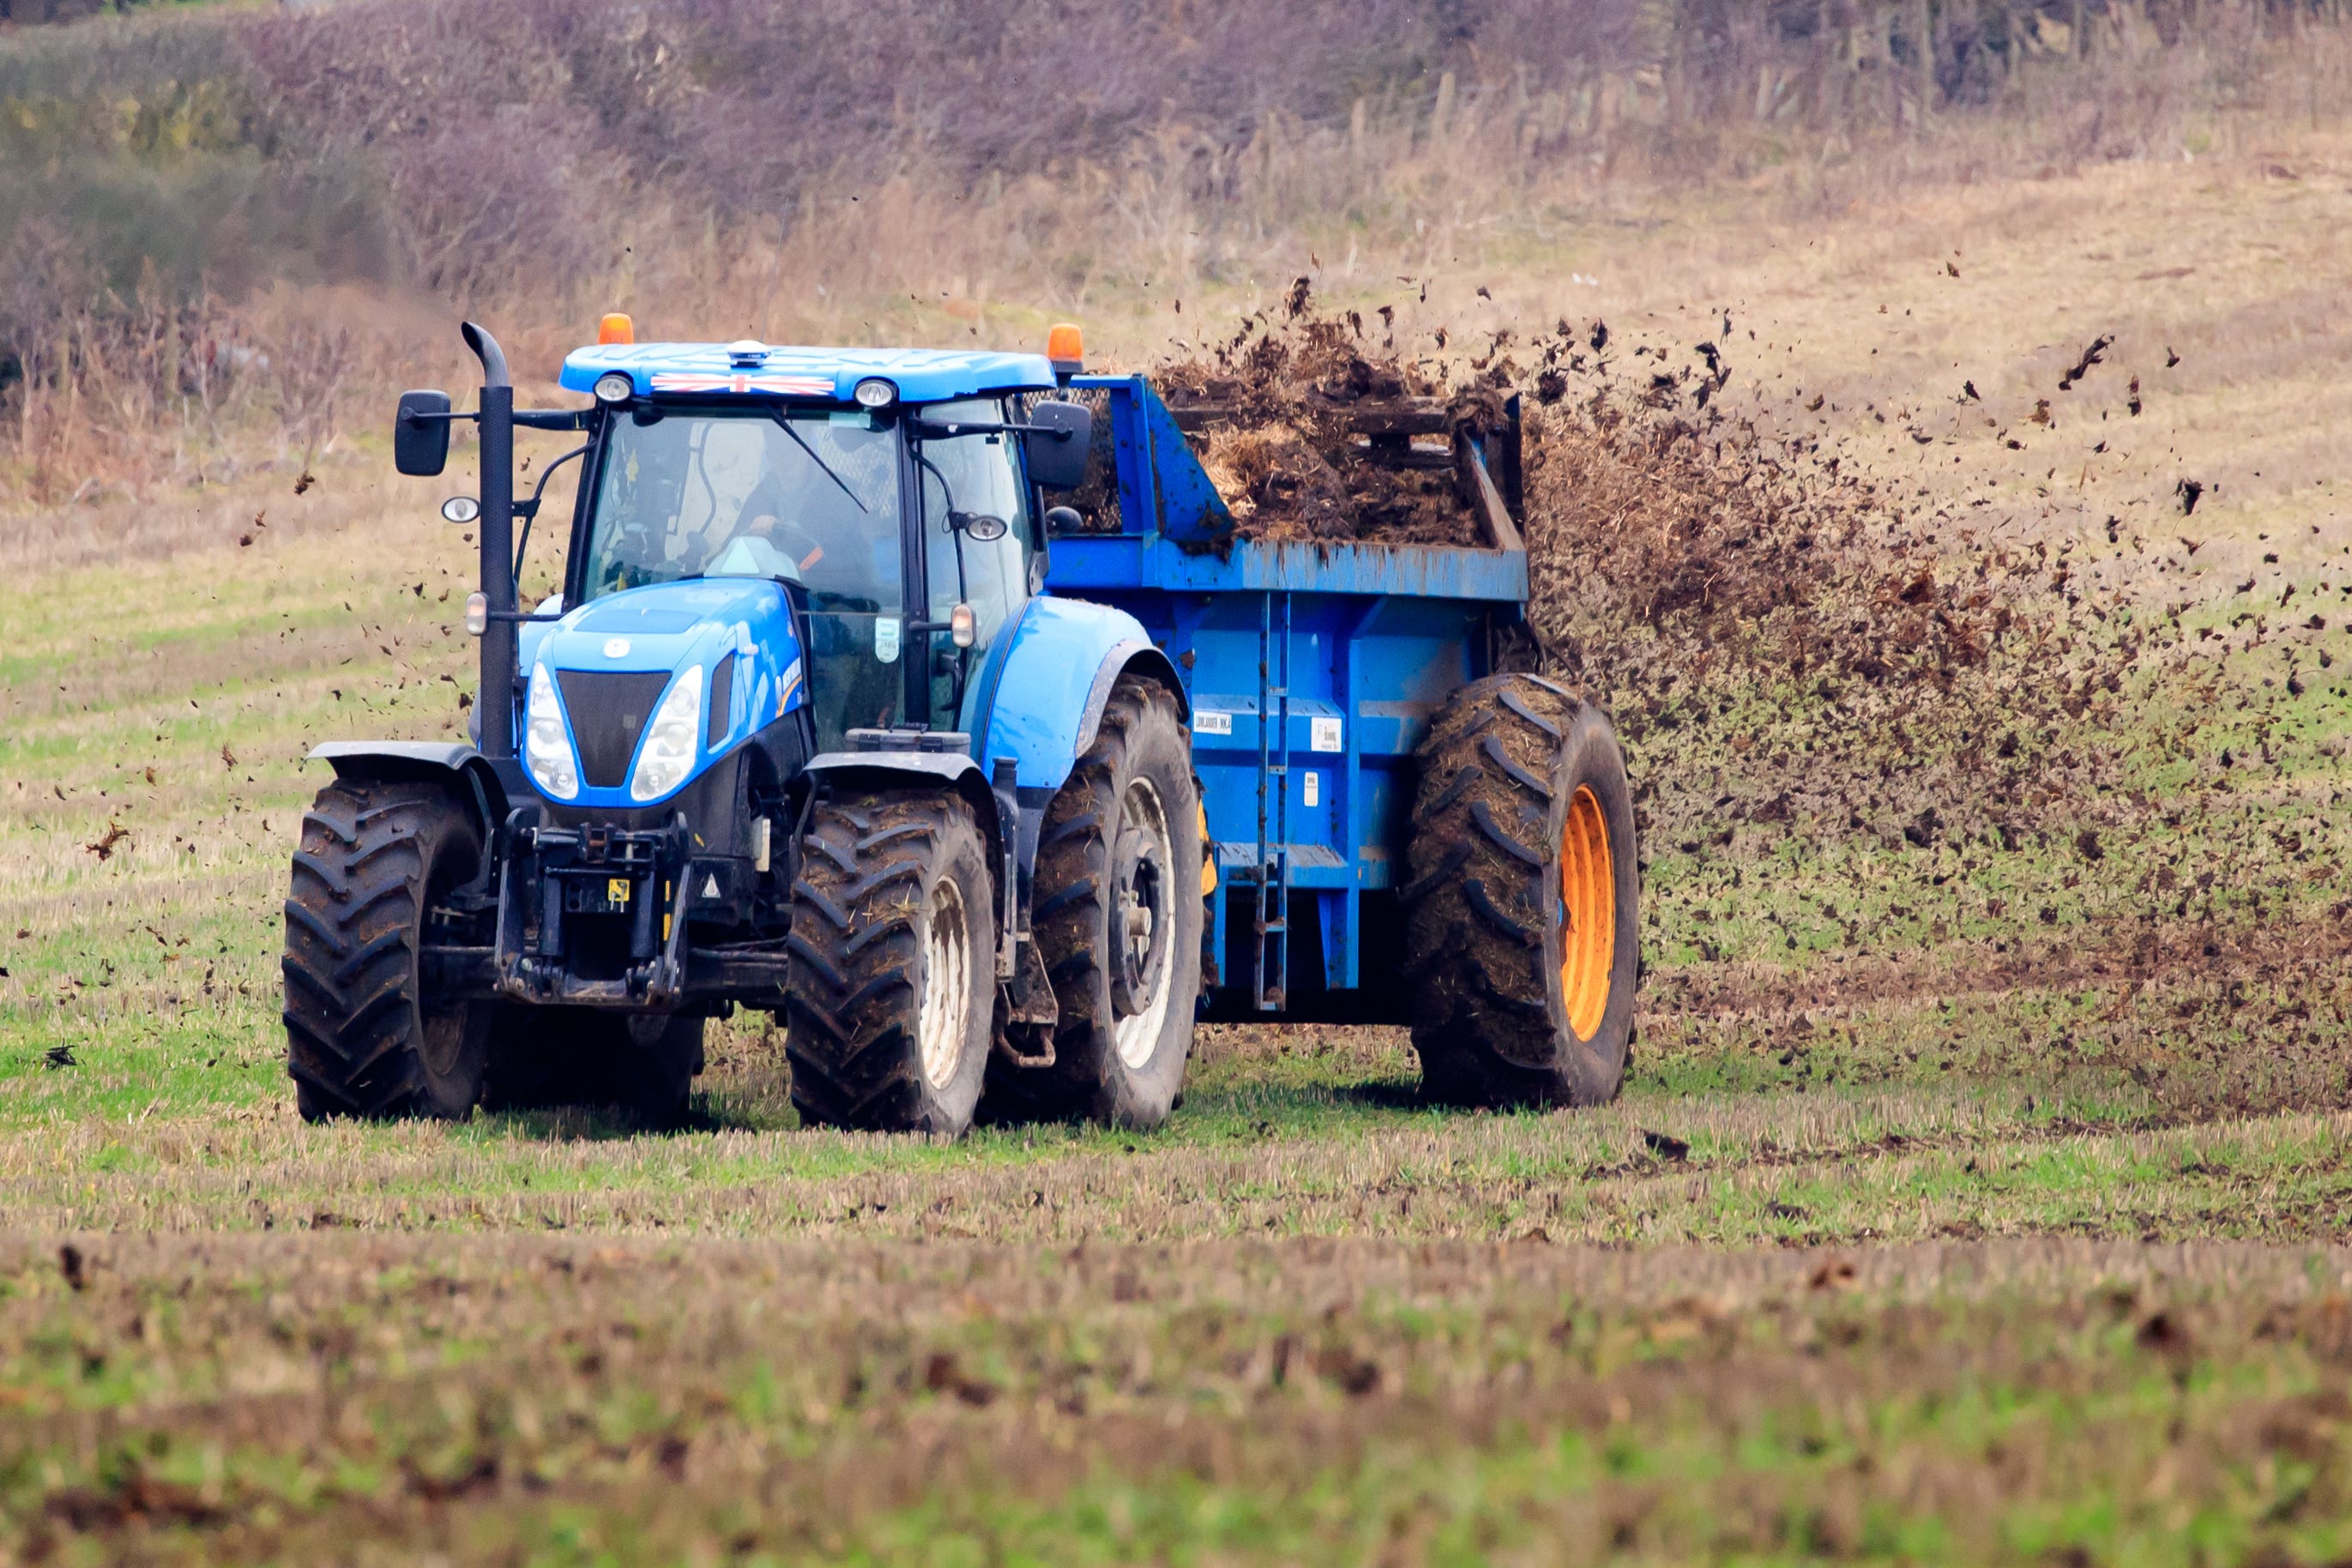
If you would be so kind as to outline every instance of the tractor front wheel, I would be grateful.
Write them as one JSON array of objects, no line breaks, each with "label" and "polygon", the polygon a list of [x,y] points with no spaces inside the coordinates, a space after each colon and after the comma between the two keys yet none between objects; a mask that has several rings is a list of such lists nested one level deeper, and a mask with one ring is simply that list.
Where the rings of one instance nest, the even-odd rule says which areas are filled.
[{"label": "tractor front wheel", "polygon": [[483,1004],[440,1002],[425,991],[418,960],[433,910],[478,871],[484,842],[470,803],[451,789],[429,783],[339,781],[321,791],[304,817],[285,909],[284,1019],[299,1111],[309,1121],[341,1116],[375,1120],[412,1113],[455,1121],[468,1116],[480,1094],[487,1058],[490,1007]]},{"label": "tractor front wheel", "polygon": [[996,988],[995,886],[985,841],[969,804],[952,794],[876,789],[817,802],[803,839],[788,943],[793,960],[787,986],[787,1045],[793,1103],[804,1123],[958,1137],[970,1127],[978,1102],[992,1038]]},{"label": "tractor front wheel", "polygon": [[1638,964],[1638,865],[1633,806],[1622,753],[1606,716],[1563,687],[1537,676],[1496,675],[1460,689],[1441,710],[1422,747],[1403,902],[1415,1047],[1432,1098],[1469,1105],[1603,1104],[1618,1094],[1631,1047]]}]

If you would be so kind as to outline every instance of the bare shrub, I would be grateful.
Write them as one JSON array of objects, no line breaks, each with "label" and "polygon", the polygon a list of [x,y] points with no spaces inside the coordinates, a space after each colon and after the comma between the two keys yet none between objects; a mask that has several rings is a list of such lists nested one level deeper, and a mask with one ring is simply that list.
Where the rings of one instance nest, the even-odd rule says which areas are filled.
[{"label": "bare shrub", "polygon": [[[1327,0],[1272,9],[1237,0],[919,5],[828,0],[782,8],[747,0],[513,0],[509,5],[355,3],[314,10],[207,10],[10,34],[0,45],[0,420],[16,437],[0,489],[48,498],[160,438],[153,422],[190,397],[172,443],[288,439],[267,425],[306,397],[269,391],[225,418],[207,365],[199,396],[173,381],[196,345],[186,319],[272,285],[358,284],[496,317],[520,336],[547,333],[614,299],[646,300],[691,333],[814,337],[874,331],[876,302],[942,299],[982,336],[1001,300],[1073,310],[1144,280],[1193,289],[1247,282],[1335,226],[1399,272],[1440,264],[1501,216],[1731,176],[1801,214],[1927,181],[2179,153],[2191,141],[2227,143],[2235,110],[2337,111],[2352,77],[2336,9],[2300,0],[1924,4],[1472,0],[1437,10],[1402,0]],[[380,393],[446,353],[384,340],[362,355]],[[212,459],[138,458],[138,472],[204,473]]]}]

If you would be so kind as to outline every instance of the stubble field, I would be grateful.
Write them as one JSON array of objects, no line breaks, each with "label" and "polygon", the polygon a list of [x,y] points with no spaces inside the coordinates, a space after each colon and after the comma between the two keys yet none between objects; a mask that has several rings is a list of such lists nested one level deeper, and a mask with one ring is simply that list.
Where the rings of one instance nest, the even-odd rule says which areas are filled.
[{"label": "stubble field", "polygon": [[[1181,1112],[1157,1132],[1000,1128],[950,1147],[800,1131],[788,1109],[781,1038],[757,1019],[719,1030],[691,1129],[642,1135],[587,1110],[381,1127],[305,1127],[294,1116],[276,1019],[278,900],[317,739],[456,732],[472,649],[457,622],[469,552],[365,433],[317,466],[153,501],[59,507],[0,522],[0,1553],[28,1561],[1485,1561],[1769,1559],[2326,1561],[2352,1549],[2352,1328],[2342,784],[2352,522],[2344,517],[2352,142],[2291,125],[2254,152],[1895,195],[1798,221],[1724,193],[1494,228],[1399,329],[1485,350],[1612,324],[1619,380],[1688,374],[1704,340],[1734,368],[1714,406],[1749,426],[1669,449],[1579,437],[1538,474],[1540,618],[1558,661],[1620,714],[1644,815],[1646,987],[1637,1061],[1617,1106],[1558,1115],[1468,1115],[1421,1107],[1402,1030],[1206,1028]],[[1826,463],[1871,487],[1813,526],[1781,479],[1692,456],[1720,436],[1827,496]],[[1097,353],[1143,363],[1179,326],[1134,306]],[[1338,310],[1394,301],[1395,283],[1333,272],[1316,286]],[[1542,414],[1573,429],[1581,393]]]}]

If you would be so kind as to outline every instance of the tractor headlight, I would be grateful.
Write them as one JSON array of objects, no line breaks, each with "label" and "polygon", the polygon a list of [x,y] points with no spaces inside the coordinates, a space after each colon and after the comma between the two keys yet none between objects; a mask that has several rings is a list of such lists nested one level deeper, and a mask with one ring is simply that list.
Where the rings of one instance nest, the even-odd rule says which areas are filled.
[{"label": "tractor headlight", "polygon": [[577,794],[579,784],[577,762],[572,742],[566,731],[553,682],[544,664],[535,666],[527,694],[526,755],[530,773],[541,789],[552,798],[569,799]]},{"label": "tractor headlight", "polygon": [[646,802],[669,794],[685,780],[694,764],[702,719],[703,671],[699,665],[691,667],[677,679],[657,710],[645,737],[639,762],[630,786],[631,799]]},{"label": "tractor headlight", "polygon": [[599,377],[593,384],[593,395],[600,404],[615,405],[627,402],[635,393],[633,377],[625,373],[614,372]]},{"label": "tractor headlight", "polygon": [[857,382],[853,392],[854,400],[861,406],[869,409],[878,409],[889,406],[897,400],[898,391],[894,384],[885,378],[870,377]]}]

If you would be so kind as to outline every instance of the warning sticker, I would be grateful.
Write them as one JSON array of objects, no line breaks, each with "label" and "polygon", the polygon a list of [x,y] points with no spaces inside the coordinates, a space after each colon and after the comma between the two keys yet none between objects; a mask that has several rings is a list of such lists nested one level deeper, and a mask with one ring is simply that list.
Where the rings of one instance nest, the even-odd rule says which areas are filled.
[{"label": "warning sticker", "polygon": [[1316,716],[1311,718],[1310,735],[1311,750],[1319,752],[1338,752],[1343,750],[1343,734],[1341,720],[1336,716]]},{"label": "warning sticker", "polygon": [[1199,710],[1194,713],[1192,727],[1195,732],[1201,734],[1229,735],[1233,734],[1233,717],[1229,712]]}]

